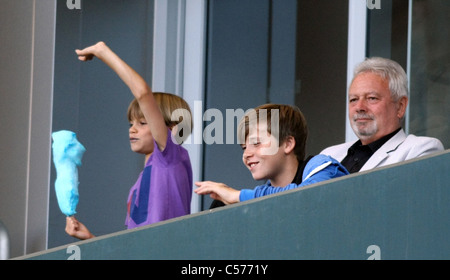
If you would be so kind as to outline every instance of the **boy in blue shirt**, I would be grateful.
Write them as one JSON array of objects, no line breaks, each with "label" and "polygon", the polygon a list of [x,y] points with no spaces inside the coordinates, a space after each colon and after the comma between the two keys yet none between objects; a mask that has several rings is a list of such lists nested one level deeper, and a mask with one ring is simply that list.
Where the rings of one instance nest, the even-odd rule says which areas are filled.
[{"label": "boy in blue shirt", "polygon": [[319,155],[305,159],[305,148],[307,136],[307,127],[305,118],[299,109],[290,105],[268,104],[258,107],[246,114],[239,124],[239,133],[241,140],[243,152],[243,163],[249,170],[255,180],[267,180],[266,184],[250,189],[236,190],[222,183],[207,181],[194,183],[199,187],[194,191],[202,196],[208,194],[215,200],[214,204],[220,201],[224,204],[231,204],[300,187],[349,174],[347,170],[336,160],[329,156]]}]

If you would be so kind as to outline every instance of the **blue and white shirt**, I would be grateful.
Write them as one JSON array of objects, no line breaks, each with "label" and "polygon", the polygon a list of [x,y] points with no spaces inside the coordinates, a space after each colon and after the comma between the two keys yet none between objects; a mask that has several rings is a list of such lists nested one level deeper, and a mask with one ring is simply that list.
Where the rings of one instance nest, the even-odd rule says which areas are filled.
[{"label": "blue and white shirt", "polygon": [[240,201],[244,201],[293,189],[339,177],[350,174],[342,164],[332,157],[324,155],[317,155],[309,160],[304,169],[302,176],[302,181],[300,184],[292,183],[284,187],[272,187],[270,180],[264,185],[258,186],[253,189],[242,189],[240,193]]}]

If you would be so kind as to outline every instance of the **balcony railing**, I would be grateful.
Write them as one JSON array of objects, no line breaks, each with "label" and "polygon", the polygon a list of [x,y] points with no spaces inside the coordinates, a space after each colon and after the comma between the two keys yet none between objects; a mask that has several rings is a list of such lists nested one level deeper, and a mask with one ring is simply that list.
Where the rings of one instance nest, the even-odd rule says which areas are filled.
[{"label": "balcony railing", "polygon": [[217,209],[209,210],[132,230],[127,230],[51,249],[22,257],[17,259],[167,259],[202,260],[226,259],[231,260],[270,259],[450,259],[450,150],[399,164],[359,173],[302,188]]}]

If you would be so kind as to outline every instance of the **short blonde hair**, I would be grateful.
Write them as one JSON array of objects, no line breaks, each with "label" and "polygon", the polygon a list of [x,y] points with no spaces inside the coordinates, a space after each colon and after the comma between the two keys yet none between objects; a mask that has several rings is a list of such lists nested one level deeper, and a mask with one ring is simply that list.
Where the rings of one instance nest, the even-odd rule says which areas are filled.
[{"label": "short blonde hair", "polygon": [[[182,98],[174,94],[161,92],[153,92],[153,95],[160,110],[163,116],[166,126],[172,129],[175,126],[183,122],[188,122],[189,128],[183,127],[181,138],[185,139],[191,134],[193,127],[192,115],[191,112],[190,107],[186,101]],[[128,108],[127,115],[128,121],[145,118],[136,99],[134,99],[130,104]]]}]

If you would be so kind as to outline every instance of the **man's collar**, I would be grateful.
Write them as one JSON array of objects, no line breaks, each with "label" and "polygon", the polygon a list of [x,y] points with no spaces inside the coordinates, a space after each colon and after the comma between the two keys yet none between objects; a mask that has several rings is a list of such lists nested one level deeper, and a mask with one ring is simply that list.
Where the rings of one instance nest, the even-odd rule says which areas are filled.
[{"label": "man's collar", "polygon": [[362,145],[362,144],[361,140],[359,140],[353,144],[350,148],[350,149],[354,149],[356,148],[365,146],[369,148],[373,153],[375,152],[381,147],[390,139],[395,135],[402,129],[400,128],[398,128],[398,129],[389,134],[382,137],[381,138],[366,145]]}]

